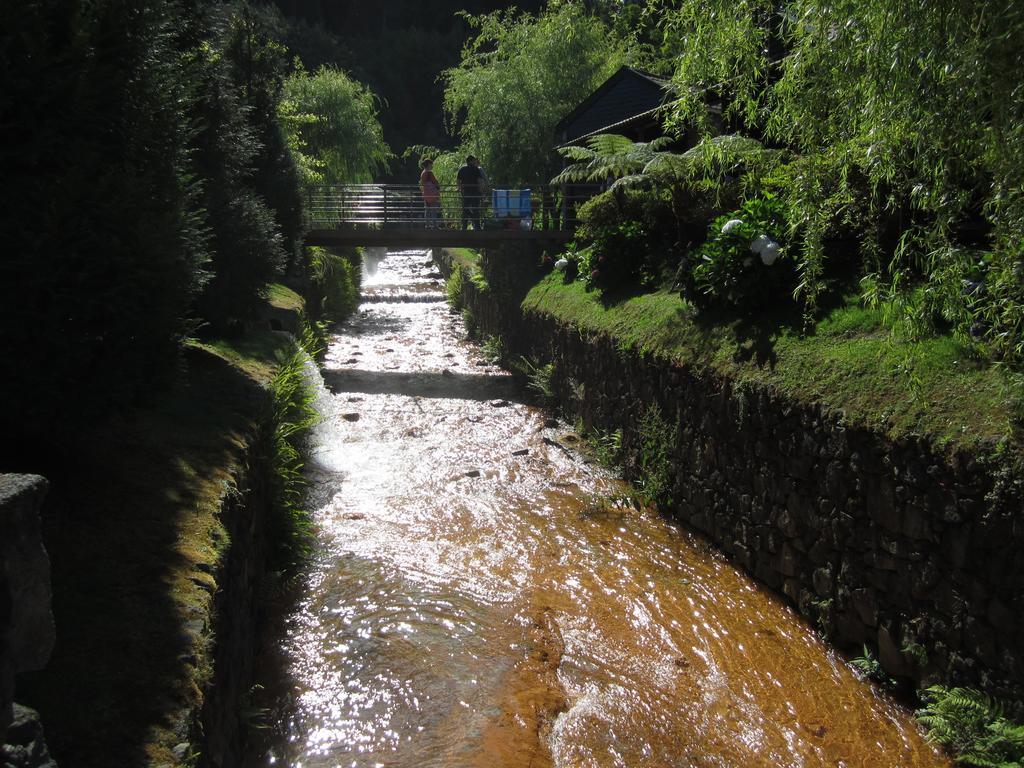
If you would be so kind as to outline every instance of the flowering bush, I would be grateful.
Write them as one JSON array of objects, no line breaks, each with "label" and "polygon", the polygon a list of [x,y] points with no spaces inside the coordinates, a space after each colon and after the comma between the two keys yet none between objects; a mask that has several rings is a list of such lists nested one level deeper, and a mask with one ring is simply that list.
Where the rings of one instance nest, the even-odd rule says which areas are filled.
[{"label": "flowering bush", "polygon": [[746,200],[737,211],[716,218],[711,224],[707,240],[696,252],[693,277],[698,303],[753,309],[791,301],[795,280],[794,263],[785,246],[784,235],[788,229],[782,204],[771,194]]}]

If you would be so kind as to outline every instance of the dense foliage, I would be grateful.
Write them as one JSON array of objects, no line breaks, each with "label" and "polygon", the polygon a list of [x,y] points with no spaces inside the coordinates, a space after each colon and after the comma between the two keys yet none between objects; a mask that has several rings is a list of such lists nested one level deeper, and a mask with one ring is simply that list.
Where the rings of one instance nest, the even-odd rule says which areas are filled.
[{"label": "dense foliage", "polygon": [[[35,440],[49,449],[87,424],[133,403],[174,375],[181,340],[189,334],[242,328],[269,281],[286,277],[302,284],[311,265],[302,250],[303,219],[298,170],[278,115],[291,58],[279,40],[278,16],[243,3],[170,2],[140,6],[123,0],[37,0],[28,4],[0,4],[0,79],[5,95],[0,111],[4,185],[0,218],[6,238],[4,259],[0,263],[0,341],[4,350],[4,429],[11,454],[25,452],[18,439]],[[373,114],[362,109],[366,92],[351,86],[364,100],[358,104],[322,104],[324,111],[352,110],[334,119],[360,121],[366,135],[381,135]],[[328,166],[338,145],[347,142],[351,132],[318,137],[319,164]],[[376,156],[351,159],[348,168],[373,166],[380,147],[355,149]]]},{"label": "dense foliage", "polygon": [[[195,167],[202,180],[203,205],[212,237],[212,276],[199,302],[201,317],[220,332],[245,320],[255,308],[261,288],[281,272],[299,243],[292,243],[286,248],[277,217],[256,182],[260,166],[288,163],[277,158],[285,149],[271,104],[276,104],[284,70],[283,51],[269,36],[269,30],[243,6],[235,11],[227,9],[207,15],[210,24],[206,39],[191,54],[198,85],[194,119],[199,129],[196,136]],[[296,178],[293,167],[290,179],[294,185]],[[275,183],[288,182],[289,175]]]},{"label": "dense foliage", "polygon": [[869,299],[897,307],[918,333],[950,326],[965,339],[981,343],[994,355],[1016,361],[1024,356],[1024,101],[1019,73],[1024,70],[1024,7],[1005,0],[939,3],[886,0],[832,3],[796,0],[781,5],[763,0],[722,1],[684,0],[678,3],[649,3],[648,12],[658,19],[666,41],[679,41],[674,80],[679,94],[673,125],[691,127],[707,137],[725,127],[792,148],[796,153],[780,191],[789,211],[787,217],[798,240],[803,297],[811,310],[830,267],[830,240],[857,232]]},{"label": "dense foliage", "polygon": [[612,289],[641,282],[655,282],[664,277],[663,271],[670,265],[669,256],[674,245],[672,235],[675,231],[673,212],[669,195],[662,190],[643,190],[619,188],[596,196],[583,205],[578,212],[581,222],[577,235],[587,245],[573,252],[579,277],[591,287],[602,289]]},{"label": "dense foliage", "polygon": [[464,48],[460,65],[445,72],[445,107],[453,126],[457,126],[464,150],[479,156],[492,181],[545,182],[558,171],[559,160],[552,148],[554,126],[620,66],[627,58],[626,44],[611,35],[606,25],[574,3],[552,3],[547,11],[537,17],[510,12],[468,17],[477,34]]},{"label": "dense foliage", "polygon": [[747,310],[759,310],[788,303],[793,293],[794,271],[784,243],[787,224],[782,207],[773,196],[748,198],[739,209],[716,218],[711,224],[708,238],[696,252],[692,268],[694,287],[692,298],[699,304],[704,301]]},{"label": "dense foliage", "polygon": [[[1017,364],[1024,360],[1024,107],[1019,72],[1024,71],[1024,8],[1001,0],[972,3],[903,3],[890,0],[832,4],[803,0],[778,4],[763,0],[662,2],[649,0],[640,23],[644,35],[661,30],[647,54],[672,65],[675,94],[666,128],[693,148],[682,154],[608,135],[563,152],[572,163],[557,180],[618,180],[616,184],[655,183],[670,189],[681,203],[690,198],[726,211],[755,205],[767,195],[778,203],[785,231],[771,235],[797,272],[794,293],[810,324],[833,289],[860,290],[869,304],[884,308],[892,326],[910,337],[951,331],[983,355]],[[695,258],[689,247],[700,243],[680,229],[678,258],[708,297],[751,308],[739,281],[756,287],[755,274],[735,268],[748,260],[739,247],[724,249],[714,223],[710,244]]]},{"label": "dense foliage", "polygon": [[280,113],[290,144],[298,157],[303,182],[307,184],[332,184],[344,182],[370,182],[385,168],[391,155],[377,118],[377,101],[369,90],[339,70],[322,66],[314,75],[300,68],[285,81],[284,98],[280,106]]},{"label": "dense foliage", "polygon": [[11,439],[24,436],[24,424],[59,426],[67,419],[87,418],[117,402],[129,400],[174,364],[177,340],[187,329],[187,309],[204,282],[208,245],[195,176],[187,171],[191,124],[179,105],[193,96],[181,74],[181,44],[171,20],[186,12],[175,2],[139,7],[129,2],[62,2],[41,0],[27,4],[0,3],[0,81],[4,96],[0,108],[0,150],[5,183],[0,194],[0,228],[5,233],[4,255],[0,263],[0,346],[3,350],[4,433]]}]

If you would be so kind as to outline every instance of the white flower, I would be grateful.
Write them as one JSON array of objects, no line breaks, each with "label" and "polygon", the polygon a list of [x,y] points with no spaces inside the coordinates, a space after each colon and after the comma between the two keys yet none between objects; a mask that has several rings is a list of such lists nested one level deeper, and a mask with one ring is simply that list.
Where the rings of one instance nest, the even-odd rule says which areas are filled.
[{"label": "white flower", "polygon": [[781,246],[776,242],[772,241],[765,245],[760,254],[762,262],[767,266],[771,266],[776,260],[780,254]]},{"label": "white flower", "polygon": [[568,265],[568,260],[564,258],[559,258],[554,264],[554,268],[561,271],[564,271]]},{"label": "white flower", "polygon": [[750,244],[750,250],[755,253],[760,254],[767,245],[773,241],[766,234],[759,234]]},{"label": "white flower", "polygon": [[743,224],[742,220],[737,219],[733,219],[726,222],[723,226],[721,232],[723,234],[728,234],[734,229]]}]

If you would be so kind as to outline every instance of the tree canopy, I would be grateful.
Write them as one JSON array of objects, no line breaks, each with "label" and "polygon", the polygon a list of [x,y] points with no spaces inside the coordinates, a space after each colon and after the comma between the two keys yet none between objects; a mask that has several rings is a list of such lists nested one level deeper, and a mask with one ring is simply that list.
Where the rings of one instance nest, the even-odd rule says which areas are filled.
[{"label": "tree canopy", "polygon": [[553,148],[555,125],[619,67],[629,56],[627,44],[613,36],[601,20],[587,13],[578,3],[551,3],[548,10],[536,17],[511,11],[467,17],[476,33],[463,50],[461,64],[444,72],[445,106],[451,127],[457,131],[464,149],[479,156],[493,181],[544,183],[558,170],[559,159]]},{"label": "tree canopy", "polygon": [[794,0],[781,4],[760,0],[685,0],[677,3],[649,2],[666,41],[663,49],[676,51],[674,81],[680,95],[674,114],[675,127],[695,127],[706,135],[722,128],[709,118],[708,105],[721,105],[726,130],[740,131],[798,153],[780,186],[787,199],[791,225],[801,233],[803,282],[812,299],[828,258],[824,242],[837,222],[853,223],[864,234],[868,298],[900,306],[921,330],[947,322],[976,338],[984,337],[998,355],[1024,357],[1024,289],[1021,242],[1024,238],[1024,40],[1024,6],[1006,0],[950,1],[848,0],[826,3],[815,0]]},{"label": "tree canopy", "polygon": [[377,118],[377,101],[369,90],[339,69],[323,66],[313,75],[300,68],[285,81],[283,98],[279,112],[291,145],[299,161],[303,182],[310,183],[370,182],[386,167],[392,154],[384,140],[381,126]]}]

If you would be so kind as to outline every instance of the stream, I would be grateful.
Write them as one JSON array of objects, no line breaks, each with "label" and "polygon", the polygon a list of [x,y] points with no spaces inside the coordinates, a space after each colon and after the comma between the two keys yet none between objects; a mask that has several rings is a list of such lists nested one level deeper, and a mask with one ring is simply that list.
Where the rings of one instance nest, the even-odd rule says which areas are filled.
[{"label": "stream", "polygon": [[391,252],[365,276],[361,308],[331,339],[317,404],[324,418],[313,434],[309,502],[317,528],[317,555],[280,624],[265,694],[272,702],[268,742],[245,762],[249,766],[487,766],[649,766],[689,768],[779,766],[909,767],[950,765],[923,737],[907,714],[864,682],[789,607],[732,566],[704,541],[634,502],[627,486],[585,455],[573,431],[531,404],[527,393],[467,339],[462,317],[450,310],[428,252]]}]

